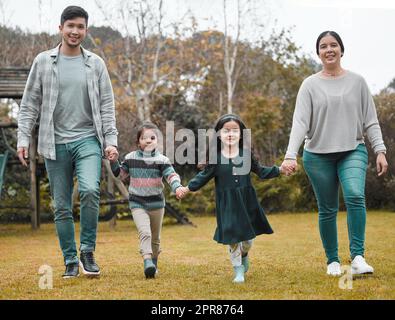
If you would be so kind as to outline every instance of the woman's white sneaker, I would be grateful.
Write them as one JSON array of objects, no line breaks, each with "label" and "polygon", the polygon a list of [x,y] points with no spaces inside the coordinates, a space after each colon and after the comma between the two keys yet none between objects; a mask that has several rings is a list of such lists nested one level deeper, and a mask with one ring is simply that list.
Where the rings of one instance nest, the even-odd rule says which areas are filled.
[{"label": "woman's white sneaker", "polygon": [[353,275],[364,274],[373,274],[374,270],[373,267],[367,264],[363,256],[359,255],[358,255],[352,260],[351,265],[351,271]]},{"label": "woman's white sneaker", "polygon": [[342,272],[341,271],[341,267],[339,262],[335,261],[336,262],[333,262],[328,265],[327,266],[327,274],[333,276],[340,276]]}]

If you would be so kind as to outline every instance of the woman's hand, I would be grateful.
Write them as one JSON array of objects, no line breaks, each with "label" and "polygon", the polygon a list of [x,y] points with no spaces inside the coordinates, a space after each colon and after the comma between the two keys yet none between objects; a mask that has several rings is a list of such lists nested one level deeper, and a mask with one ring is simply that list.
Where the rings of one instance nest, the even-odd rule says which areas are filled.
[{"label": "woman's hand", "polygon": [[386,173],[388,168],[388,165],[385,154],[382,152],[378,154],[376,160],[376,166],[378,174],[378,176],[380,176]]},{"label": "woman's hand", "polygon": [[285,159],[281,165],[280,168],[281,173],[286,174],[284,175],[289,176],[296,172],[297,168],[297,161],[294,159]]}]

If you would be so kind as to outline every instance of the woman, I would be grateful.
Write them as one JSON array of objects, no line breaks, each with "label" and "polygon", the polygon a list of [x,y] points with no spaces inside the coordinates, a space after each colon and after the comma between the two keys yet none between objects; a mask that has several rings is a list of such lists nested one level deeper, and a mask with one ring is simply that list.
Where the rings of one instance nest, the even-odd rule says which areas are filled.
[{"label": "woman", "polygon": [[314,189],[319,211],[319,226],[320,234],[327,258],[327,274],[335,276],[341,275],[340,261],[338,255],[337,228],[336,221],[338,209],[339,185],[341,185],[347,212],[347,221],[353,274],[362,274],[373,273],[374,269],[366,263],[364,256],[364,248],[366,217],[365,198],[365,184],[368,156],[363,137],[366,134],[377,157],[377,169],[379,177],[387,171],[386,151],[377,117],[374,102],[364,79],[360,75],[341,68],[341,58],[344,53],[344,45],[339,35],[333,31],[326,31],[320,34],[316,42],[316,52],[322,62],[322,70],[304,80],[298,93],[287,153],[283,165],[290,173],[297,168],[297,154],[301,143],[305,139],[303,158],[304,168]]}]

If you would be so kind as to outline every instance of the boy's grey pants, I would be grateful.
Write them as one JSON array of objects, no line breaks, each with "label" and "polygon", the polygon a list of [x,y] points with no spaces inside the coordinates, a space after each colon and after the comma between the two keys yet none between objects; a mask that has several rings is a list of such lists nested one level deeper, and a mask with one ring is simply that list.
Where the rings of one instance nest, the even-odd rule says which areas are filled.
[{"label": "boy's grey pants", "polygon": [[160,252],[160,236],[162,225],[163,218],[164,214],[164,208],[149,211],[140,208],[136,208],[131,210],[133,218],[137,228],[140,242],[140,254],[143,256],[148,255],[152,255],[152,258],[157,258]]}]

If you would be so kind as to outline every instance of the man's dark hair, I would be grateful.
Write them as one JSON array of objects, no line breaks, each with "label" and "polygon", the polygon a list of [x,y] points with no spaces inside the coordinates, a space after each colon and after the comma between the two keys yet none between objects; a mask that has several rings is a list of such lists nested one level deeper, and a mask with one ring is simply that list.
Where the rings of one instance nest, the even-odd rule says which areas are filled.
[{"label": "man's dark hair", "polygon": [[343,42],[341,38],[337,32],[333,31],[323,31],[318,37],[316,43],[316,52],[318,56],[319,54],[319,44],[322,38],[325,36],[329,35],[334,37],[340,46],[342,55],[343,57],[345,49],[343,43]]},{"label": "man's dark hair", "polygon": [[80,17],[85,18],[86,24],[87,27],[88,23],[88,12],[81,7],[77,6],[67,6],[63,11],[61,15],[61,25],[63,25],[66,20],[71,20],[75,18],[79,18]]}]

